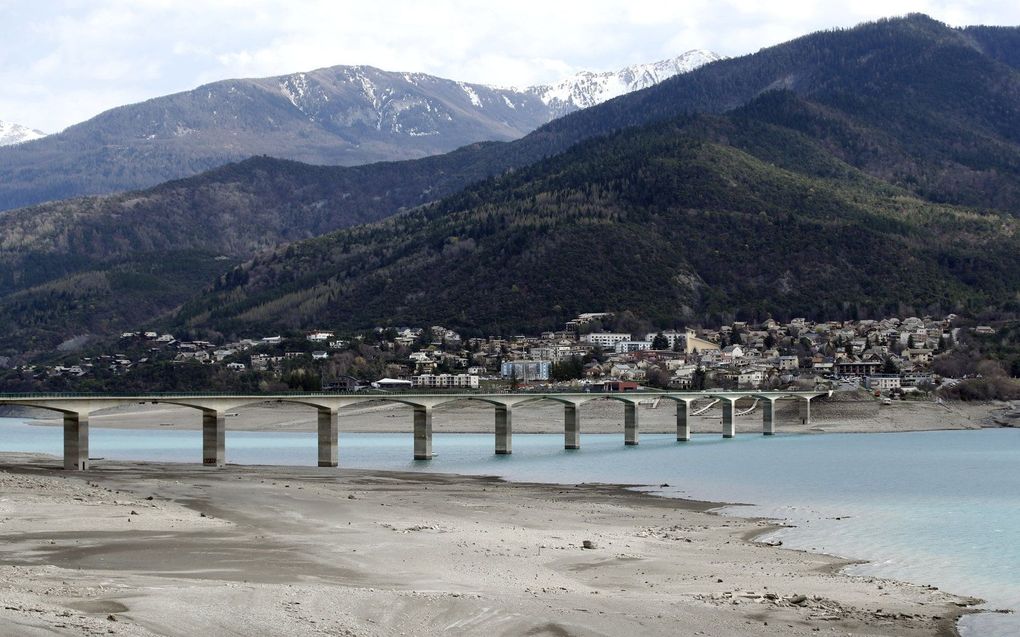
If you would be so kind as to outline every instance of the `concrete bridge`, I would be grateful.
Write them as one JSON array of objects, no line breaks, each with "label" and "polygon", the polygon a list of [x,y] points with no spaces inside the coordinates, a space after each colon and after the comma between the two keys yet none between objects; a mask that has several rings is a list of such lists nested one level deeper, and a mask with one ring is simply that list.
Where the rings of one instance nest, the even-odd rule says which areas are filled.
[{"label": "concrete bridge", "polygon": [[54,411],[63,414],[64,442],[64,468],[70,470],[87,470],[89,462],[89,416],[95,412],[120,406],[142,404],[167,404],[194,408],[202,412],[203,460],[205,465],[222,466],[225,462],[225,415],[241,407],[262,403],[293,403],[317,408],[318,466],[335,468],[338,464],[338,417],[340,409],[363,403],[383,401],[408,405],[413,409],[414,459],[422,460],[432,459],[432,413],[435,406],[458,401],[486,402],[494,407],[495,454],[510,454],[512,449],[512,414],[515,407],[544,400],[562,403],[564,410],[564,443],[566,449],[580,449],[580,429],[579,406],[590,401],[604,399],[622,402],[624,406],[624,444],[637,445],[639,441],[638,403],[649,398],[674,401],[676,408],[676,432],[678,442],[692,439],[689,423],[691,404],[700,399],[718,400],[722,408],[722,436],[728,438],[735,437],[736,402],[745,398],[756,399],[762,408],[762,434],[771,436],[776,430],[776,403],[781,400],[797,400],[801,424],[809,423],[811,400],[832,392],[776,391],[752,392],[666,392],[654,391],[599,393],[590,392],[454,393],[366,392],[349,393],[316,393],[265,395],[244,395],[164,394],[114,396],[86,394],[0,394],[0,405],[30,407]]}]

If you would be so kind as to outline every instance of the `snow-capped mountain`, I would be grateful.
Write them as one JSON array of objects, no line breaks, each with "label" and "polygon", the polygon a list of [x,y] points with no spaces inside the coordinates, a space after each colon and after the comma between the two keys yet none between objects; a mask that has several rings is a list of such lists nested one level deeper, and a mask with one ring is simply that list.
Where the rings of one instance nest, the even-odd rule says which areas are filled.
[{"label": "snow-capped mountain", "polygon": [[348,165],[418,158],[447,152],[475,142],[515,140],[562,115],[653,84],[719,58],[706,51],[691,51],[674,59],[602,73],[580,73],[554,85],[516,89],[461,82],[420,73],[392,72],[368,66],[338,66],[268,78],[222,80],[187,91],[116,108],[39,141],[13,149],[0,149],[0,210],[82,195],[99,194],[146,187],[256,155],[267,155],[310,163]]},{"label": "snow-capped mountain", "polygon": [[691,71],[705,64],[721,59],[723,57],[707,50],[695,49],[674,58],[646,64],[633,65],[614,72],[600,72],[582,71],[551,86],[537,86],[526,89],[527,93],[538,96],[551,110],[554,118],[578,109],[592,106],[627,93],[649,87],[671,77]]},{"label": "snow-capped mountain", "polygon": [[12,145],[45,137],[45,133],[16,123],[0,120],[0,146]]}]

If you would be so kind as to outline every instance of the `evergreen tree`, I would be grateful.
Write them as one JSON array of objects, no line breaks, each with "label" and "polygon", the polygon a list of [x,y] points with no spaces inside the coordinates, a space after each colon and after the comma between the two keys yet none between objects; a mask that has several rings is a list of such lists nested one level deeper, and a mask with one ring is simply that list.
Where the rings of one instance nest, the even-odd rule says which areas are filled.
[{"label": "evergreen tree", "polygon": [[651,345],[651,349],[656,350],[665,350],[669,349],[669,342],[665,335],[660,331],[653,339]]}]

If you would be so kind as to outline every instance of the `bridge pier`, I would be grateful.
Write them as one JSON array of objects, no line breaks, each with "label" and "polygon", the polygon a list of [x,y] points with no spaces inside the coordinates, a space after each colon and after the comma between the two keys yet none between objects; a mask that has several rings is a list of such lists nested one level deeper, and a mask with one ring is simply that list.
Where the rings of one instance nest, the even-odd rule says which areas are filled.
[{"label": "bridge pier", "polygon": [[625,445],[631,446],[638,445],[639,441],[638,412],[637,407],[637,403],[631,402],[624,402],[624,417]]},{"label": "bridge pier", "polygon": [[763,435],[770,436],[775,434],[775,407],[776,399],[761,398],[762,409]]},{"label": "bridge pier", "polygon": [[570,450],[580,449],[580,432],[579,407],[573,404],[565,404],[564,407],[564,441],[565,449]]},{"label": "bridge pier", "polygon": [[810,424],[810,398],[802,398],[799,402],[799,416],[802,424],[806,425]]},{"label": "bridge pier", "polygon": [[432,456],[432,406],[425,406],[415,405],[413,417],[414,429],[414,460],[430,460]]},{"label": "bridge pier", "polygon": [[510,455],[512,452],[512,407],[504,405],[497,405],[495,409],[495,453],[498,455]]},{"label": "bridge pier", "polygon": [[214,409],[202,409],[203,425],[203,465],[221,467],[225,465],[225,417],[222,411]]},{"label": "bridge pier", "polygon": [[89,469],[89,414],[85,412],[63,413],[64,469],[83,471]]},{"label": "bridge pier", "polygon": [[317,411],[318,441],[318,467],[338,467],[338,409],[319,407]]},{"label": "bridge pier", "polygon": [[677,441],[682,442],[691,441],[691,434],[689,422],[690,403],[686,400],[673,401],[676,403],[676,427]]},{"label": "bridge pier", "polygon": [[736,401],[726,398],[722,398],[722,436],[725,438],[732,438],[736,436],[735,425],[735,406]]}]

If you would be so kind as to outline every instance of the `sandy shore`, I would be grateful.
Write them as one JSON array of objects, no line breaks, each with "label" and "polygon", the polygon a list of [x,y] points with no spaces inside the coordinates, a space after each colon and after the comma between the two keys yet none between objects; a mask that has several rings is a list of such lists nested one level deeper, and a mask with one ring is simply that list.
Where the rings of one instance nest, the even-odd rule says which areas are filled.
[{"label": "sandy shore", "polygon": [[[974,429],[995,425],[996,415],[1011,410],[1006,403],[988,403],[897,401],[885,406],[874,400],[815,400],[812,405],[812,419],[808,426],[801,425],[794,403],[780,402],[777,408],[779,432],[842,432],[865,433],[917,431],[944,429]],[[160,405],[131,406],[92,414],[90,422],[94,427],[200,429],[201,413],[191,408]],[[316,413],[313,408],[285,403],[271,403],[240,408],[228,416],[227,425],[229,429],[259,431],[316,431]],[[340,426],[342,432],[410,432],[413,425],[410,407],[386,403],[341,409]],[[481,403],[461,402],[437,407],[433,413],[434,432],[483,433],[493,432],[493,407]],[[515,408],[513,416],[514,433],[561,433],[563,429],[563,411],[561,406],[547,401]],[[593,433],[623,432],[623,405],[613,400],[599,400],[581,405],[582,432]],[[647,433],[675,432],[675,407],[671,401],[660,401],[657,405],[645,404],[639,407],[640,429]],[[692,432],[721,432],[721,409],[713,408],[701,416],[691,417]],[[755,410],[737,418],[737,432],[752,433],[761,431],[761,409]],[[36,410],[28,413],[41,425],[60,425],[52,412]]]},{"label": "sandy shore", "polygon": [[448,635],[817,635],[950,635],[966,601],[930,588],[837,573],[845,561],[763,545],[748,540],[771,527],[765,521],[736,519],[707,513],[710,504],[666,499],[601,485],[555,486],[507,483],[488,478],[307,468],[229,467],[219,470],[187,465],[145,465],[107,462],[85,475],[57,471],[55,459],[0,453],[0,635]]}]

